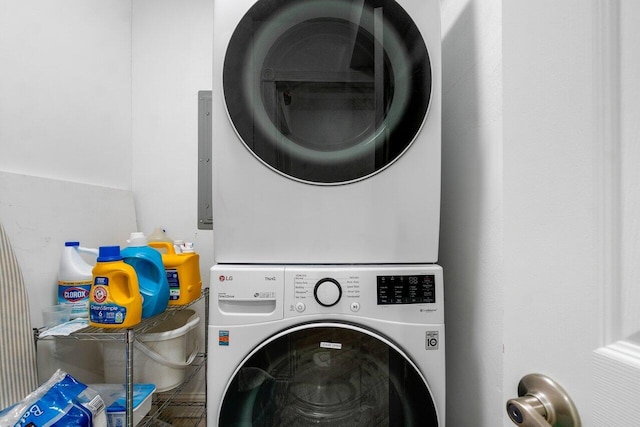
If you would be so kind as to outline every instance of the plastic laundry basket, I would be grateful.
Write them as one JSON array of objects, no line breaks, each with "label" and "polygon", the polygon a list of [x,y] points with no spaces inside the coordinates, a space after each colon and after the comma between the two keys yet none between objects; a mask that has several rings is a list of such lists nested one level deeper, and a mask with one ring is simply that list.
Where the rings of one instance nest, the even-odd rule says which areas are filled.
[{"label": "plastic laundry basket", "polygon": [[[137,335],[134,344],[134,352],[133,375],[134,383],[150,383],[155,384],[157,392],[167,391],[177,386],[184,380],[186,369],[194,360],[199,350],[195,329],[201,320],[193,310],[185,309],[144,333]],[[105,383],[125,383],[125,348],[122,342],[104,342],[103,347]]]}]

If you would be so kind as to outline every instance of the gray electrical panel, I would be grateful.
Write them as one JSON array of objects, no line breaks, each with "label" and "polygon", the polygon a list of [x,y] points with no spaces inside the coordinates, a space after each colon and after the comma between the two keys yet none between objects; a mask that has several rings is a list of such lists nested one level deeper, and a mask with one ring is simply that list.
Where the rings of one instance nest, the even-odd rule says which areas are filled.
[{"label": "gray electrical panel", "polygon": [[198,229],[213,229],[212,201],[212,163],[211,159],[212,149],[212,120],[211,113],[212,91],[198,91],[198,208]]}]

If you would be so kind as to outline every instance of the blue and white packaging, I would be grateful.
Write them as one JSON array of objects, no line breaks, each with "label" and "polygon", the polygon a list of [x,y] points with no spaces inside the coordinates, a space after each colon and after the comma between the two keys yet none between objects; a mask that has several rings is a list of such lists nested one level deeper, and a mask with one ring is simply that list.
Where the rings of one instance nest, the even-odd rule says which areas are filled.
[{"label": "blue and white packaging", "polygon": [[53,375],[50,379],[20,402],[0,411],[0,426],[22,427],[31,426],[46,427],[55,426],[82,427],[107,427],[107,423],[104,400],[96,391],[81,383],[65,372],[59,369]]},{"label": "blue and white packaging", "polygon": [[[107,415],[107,423],[108,427],[126,427],[126,392],[124,384],[90,384],[89,387],[98,392],[102,397],[105,403]],[[156,389],[155,384],[139,384],[137,383],[133,385],[133,426],[137,425],[150,411],[152,404],[152,395]]]}]

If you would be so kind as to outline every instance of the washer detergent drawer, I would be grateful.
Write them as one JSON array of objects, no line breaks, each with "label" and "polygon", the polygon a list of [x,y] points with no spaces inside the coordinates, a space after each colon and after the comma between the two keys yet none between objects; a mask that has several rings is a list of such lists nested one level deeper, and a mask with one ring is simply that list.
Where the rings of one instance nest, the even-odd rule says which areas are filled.
[{"label": "washer detergent drawer", "polygon": [[212,323],[219,325],[231,324],[235,325],[269,321],[281,319],[283,315],[284,267],[272,267],[222,266],[218,265],[211,268],[211,283],[212,301],[210,305]]}]

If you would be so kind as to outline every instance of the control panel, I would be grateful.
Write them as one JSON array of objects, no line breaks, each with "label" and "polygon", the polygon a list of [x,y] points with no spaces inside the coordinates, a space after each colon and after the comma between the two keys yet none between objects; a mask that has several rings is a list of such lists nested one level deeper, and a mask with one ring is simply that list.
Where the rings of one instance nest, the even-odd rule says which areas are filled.
[{"label": "control panel", "polygon": [[318,314],[345,314],[395,319],[401,318],[409,322],[413,321],[420,322],[426,321],[435,322],[443,321],[442,280],[442,271],[440,266],[355,266],[345,267],[305,266],[285,267],[285,317]]},{"label": "control panel", "polygon": [[[354,274],[342,273],[335,271],[321,271],[314,269],[307,269],[294,272],[287,269],[290,274],[285,274],[286,281],[292,285],[294,292],[294,298],[300,302],[308,303],[313,300],[320,305],[324,307],[332,307],[339,303],[342,299],[356,299],[360,297],[360,277]],[[328,273],[335,273],[331,276],[322,276],[323,272]]]},{"label": "control panel", "polygon": [[379,305],[390,304],[415,304],[426,303],[431,304],[436,303],[435,274],[415,274],[413,275],[401,275],[377,276],[377,302]]},{"label": "control panel", "polygon": [[444,323],[442,270],[438,265],[383,266],[263,266],[217,265],[211,269],[211,287],[214,300],[210,311],[216,324],[247,324],[296,317],[330,318],[337,315],[361,316],[410,323]]}]

